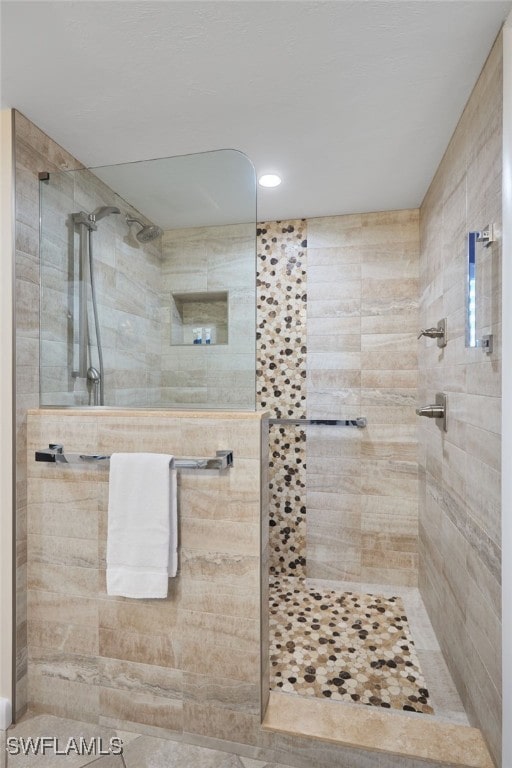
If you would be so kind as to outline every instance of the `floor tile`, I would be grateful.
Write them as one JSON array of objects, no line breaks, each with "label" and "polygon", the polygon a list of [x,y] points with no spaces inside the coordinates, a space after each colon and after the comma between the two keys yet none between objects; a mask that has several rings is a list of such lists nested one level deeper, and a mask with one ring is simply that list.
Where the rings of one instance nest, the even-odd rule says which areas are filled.
[{"label": "floor tile", "polygon": [[176,742],[146,737],[141,737],[126,745],[123,754],[127,768],[182,768],[186,766],[193,766],[193,768],[243,768],[238,756],[231,754],[191,745],[181,742]]},{"label": "floor tile", "polygon": [[91,763],[87,763],[87,768],[125,768],[125,763],[121,755],[111,755],[107,756],[101,757]]},{"label": "floor tile", "polygon": [[[34,717],[26,716],[17,724],[8,730],[7,737],[17,742],[7,742],[7,768],[53,768],[57,765],[64,765],[68,768],[82,768],[98,758],[99,752],[108,750],[110,738],[115,736],[114,730],[97,725],[48,715],[40,715]],[[40,739],[45,737],[52,740],[47,743],[43,753],[43,743]],[[57,754],[64,751],[67,755]],[[88,750],[91,754],[82,754]],[[20,754],[13,754],[16,749]]]}]

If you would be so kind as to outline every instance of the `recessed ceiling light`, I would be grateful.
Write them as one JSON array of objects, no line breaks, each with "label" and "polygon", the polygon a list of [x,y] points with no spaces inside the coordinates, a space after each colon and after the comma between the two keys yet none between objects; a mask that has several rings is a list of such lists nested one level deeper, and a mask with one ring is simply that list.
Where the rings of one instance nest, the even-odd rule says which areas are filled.
[{"label": "recessed ceiling light", "polygon": [[275,174],[265,174],[260,176],[258,182],[260,186],[265,187],[276,187],[281,184],[282,179],[279,175]]}]

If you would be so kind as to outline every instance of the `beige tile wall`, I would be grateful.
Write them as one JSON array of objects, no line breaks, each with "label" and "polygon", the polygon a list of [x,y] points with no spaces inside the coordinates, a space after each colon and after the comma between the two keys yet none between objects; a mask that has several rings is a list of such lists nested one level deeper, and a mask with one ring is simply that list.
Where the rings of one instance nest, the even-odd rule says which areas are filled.
[{"label": "beige tile wall", "polygon": [[[306,737],[266,732],[260,726],[260,567],[269,553],[260,554],[260,493],[268,486],[261,472],[262,447],[260,414],[214,414],[126,411],[33,411],[29,414],[28,449],[29,487],[29,606],[28,621],[29,707],[36,713],[48,713],[143,734],[194,743],[243,755],[248,764],[253,758],[305,768],[338,768],[341,764],[357,768],[428,768],[424,761],[325,743]],[[52,441],[61,441],[70,452],[137,450],[197,454],[210,453],[228,445],[234,449],[235,465],[224,477],[182,473],[179,486],[180,520],[180,571],[165,600],[131,600],[105,595],[105,548],[108,475],[104,467],[35,464],[32,452]]]},{"label": "beige tile wall", "polygon": [[418,547],[417,542],[417,443],[416,430],[418,299],[418,210],[328,217],[308,220],[307,385],[307,415],[311,418],[354,418],[361,415],[368,417],[368,427],[362,430],[334,427],[307,427],[307,575],[312,577],[410,585],[417,584]]},{"label": "beige tile wall", "polygon": [[[90,210],[101,204],[116,204],[124,210],[119,198],[112,199],[112,192],[89,173],[72,181],[59,172],[83,168],[79,162],[20,113],[15,110],[15,159],[16,257],[15,266],[16,288],[16,505],[17,593],[16,604],[17,626],[16,650],[17,662],[17,712],[23,712],[26,704],[26,645],[26,565],[27,561],[26,488],[26,411],[39,405],[39,358],[40,308],[44,313],[44,325],[47,329],[43,378],[47,403],[76,404],[88,400],[83,387],[70,377],[67,346],[57,341],[56,331],[62,330],[67,339],[68,281],[67,244],[57,233],[57,221],[66,233],[65,220],[76,204]],[[155,365],[154,354],[157,350],[149,349],[156,336],[154,331],[155,316],[150,314],[146,326],[141,328],[142,318],[132,312],[124,270],[131,273],[131,283],[139,289],[141,250],[137,243],[126,237],[126,232],[114,232],[122,225],[105,218],[105,236],[110,244],[116,240],[115,255],[107,256],[104,238],[97,250],[97,279],[100,290],[104,282],[115,282],[118,305],[100,307],[109,321],[105,322],[104,339],[108,359],[113,357],[111,370],[107,372],[107,387],[119,389],[118,405],[133,403],[135,361],[141,365],[137,346],[142,339],[147,365],[143,387],[138,388],[137,399],[148,398],[151,391],[148,371]],[[46,278],[49,286],[40,304],[39,185],[38,172],[49,171],[54,180],[59,180],[50,208],[49,225],[46,229]],[[154,266],[155,255],[152,250],[149,258]],[[151,304],[149,290],[147,303]]]},{"label": "beige tile wall", "polygon": [[[83,168],[80,163],[22,115],[15,111],[16,192],[16,355],[17,523],[16,536],[17,558],[17,708],[20,713],[25,709],[27,680],[26,599],[27,537],[26,512],[26,409],[39,406],[39,325],[40,307],[39,198],[38,172],[49,171],[52,179],[60,181],[48,196],[50,203],[49,226],[45,227],[46,266],[45,275],[49,285],[43,297],[45,361],[43,380],[46,402],[70,405],[88,402],[88,393],[71,377],[67,344],[58,341],[60,331],[67,338],[68,282],[67,243],[57,232],[56,223],[66,232],[65,218],[76,209],[92,210],[100,204],[113,204],[144,220],[143,216],[130,207],[90,173],[66,179],[58,172]],[[155,287],[160,285],[160,263],[157,243],[140,245],[119,216],[101,221],[95,240],[96,276],[100,295],[104,286],[110,290],[109,296],[99,300],[106,362],[106,393],[116,397],[115,404],[128,406],[160,404],[160,359],[159,298]],[[237,366],[222,358],[214,381],[219,402],[240,387],[247,399],[248,380],[245,365]]]},{"label": "beige tile wall", "polygon": [[[447,316],[449,345],[442,351],[431,340],[421,340],[418,347],[420,401],[431,402],[437,390],[448,393],[448,431],[445,435],[432,423],[422,419],[420,429],[420,587],[438,637],[471,721],[483,730],[496,762],[500,764],[501,736],[501,661],[500,433],[501,379],[501,247],[499,237],[501,212],[502,116],[502,43],[499,37],[471,96],[420,210],[420,316],[422,327],[433,325]],[[477,271],[482,268],[477,290],[484,298],[477,303],[478,335],[494,333],[494,352],[489,355],[480,349],[466,349],[464,335],[467,231],[480,229],[491,222],[498,226],[498,241],[488,250],[479,249]]]},{"label": "beige tile wall", "polygon": [[15,111],[14,127],[15,157],[16,258],[15,264],[16,360],[16,549],[17,553],[16,570],[16,615],[17,619],[16,656],[17,667],[16,708],[18,714],[23,712],[26,706],[27,688],[27,632],[26,615],[27,519],[26,411],[39,405],[39,320],[40,298],[39,255],[39,187],[38,172],[43,171],[55,172],[82,167],[80,163],[54,142],[20,113]]},{"label": "beige tile wall", "polygon": [[[162,240],[162,264],[159,287],[160,291],[159,337],[161,345],[161,384],[159,404],[165,407],[186,406],[237,409],[255,408],[255,348],[256,326],[255,293],[255,223],[237,225],[169,230],[164,233]],[[228,291],[228,342],[224,344],[171,346],[172,293],[220,292]],[[198,326],[206,326],[207,322],[201,322]]]},{"label": "beige tile wall", "polygon": [[[164,412],[67,412],[42,410],[29,414],[28,458],[29,484],[28,659],[29,671],[28,702],[30,709],[131,729],[135,725],[181,735],[184,731],[251,744],[260,722],[260,528],[261,443],[259,414],[218,417]],[[89,466],[51,465],[33,462],[35,448],[61,441],[69,451],[102,452],[141,450],[194,456],[215,454],[218,449],[233,448],[235,467],[223,476],[180,472],[180,573],[171,583],[167,600],[133,600],[106,596],[105,569],[108,487],[108,469]]]}]

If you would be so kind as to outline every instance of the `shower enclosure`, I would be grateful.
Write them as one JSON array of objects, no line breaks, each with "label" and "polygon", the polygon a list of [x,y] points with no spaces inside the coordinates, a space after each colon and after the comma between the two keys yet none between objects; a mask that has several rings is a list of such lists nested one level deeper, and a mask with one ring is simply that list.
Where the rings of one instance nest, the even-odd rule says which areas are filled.
[{"label": "shower enclosure", "polygon": [[[449,761],[456,755],[458,726],[464,739],[468,724],[478,724],[465,693],[467,678],[453,662],[452,636],[456,631],[468,648],[479,635],[475,632],[462,639],[464,617],[454,625],[446,608],[452,596],[463,605],[473,574],[458,576],[469,566],[450,547],[456,538],[453,519],[456,502],[464,511],[463,484],[440,491],[438,477],[446,477],[446,462],[459,472],[465,463],[457,442],[464,434],[462,396],[450,376],[463,373],[464,339],[460,328],[465,298],[465,238],[454,247],[451,305],[439,301],[432,307],[419,288],[425,278],[417,209],[264,223],[258,224],[258,403],[271,411],[266,438],[269,448],[269,512],[263,559],[269,582],[262,585],[269,602],[267,684],[270,688],[265,727],[290,732],[295,721],[309,733],[329,733],[331,740],[355,744],[347,723],[357,723],[357,733],[372,736],[375,722],[390,735],[409,727],[416,733],[455,726]],[[416,407],[433,401],[436,391],[448,391],[448,432],[439,429],[435,419],[418,419]],[[448,344],[441,349],[434,338],[417,339],[420,329],[434,325],[443,315],[442,308],[447,307]],[[491,371],[492,362],[481,349],[474,363]],[[483,599],[466,613],[488,610]],[[424,542],[432,536],[437,546],[429,553]],[[488,315],[481,312],[478,321],[481,335]],[[452,518],[442,522],[441,508]],[[397,739],[396,753],[406,746]],[[373,749],[384,748],[374,739]]]},{"label": "shower enclosure", "polygon": [[42,406],[104,406],[255,409],[255,172],[249,160],[237,151],[225,150],[195,155],[41,175],[40,187],[41,299],[40,388]]},{"label": "shower enclosure", "polygon": [[[418,330],[439,320],[437,308],[421,302],[420,281],[439,265],[421,271],[418,210],[256,223],[254,168],[240,152],[223,152],[52,174],[41,180],[41,405],[270,411],[262,436],[263,462],[260,496],[236,502],[218,514],[257,514],[262,513],[262,586],[261,689],[262,715],[273,698],[338,702],[340,721],[348,708],[393,717],[397,713],[432,723],[466,725],[469,721],[442,654],[467,617],[482,609],[473,602],[454,629],[447,620],[449,599],[466,602],[469,579],[483,571],[475,558],[462,585],[456,580],[467,564],[452,557],[448,546],[457,535],[451,516],[457,502],[465,513],[464,485],[458,486],[464,465],[464,422],[456,378],[447,435],[433,423],[417,425],[416,406],[430,400],[431,390],[444,390],[464,354],[456,335],[464,302],[464,283],[453,283],[448,316],[448,343],[441,353],[434,339],[417,341]],[[457,473],[454,487],[440,490],[446,452]],[[497,572],[493,550],[487,548],[485,565]],[[209,515],[209,492],[197,502]],[[437,638],[422,600],[436,620]],[[470,641],[488,651],[476,632]],[[485,359],[486,372],[498,358]],[[441,381],[440,361],[447,365]]]}]

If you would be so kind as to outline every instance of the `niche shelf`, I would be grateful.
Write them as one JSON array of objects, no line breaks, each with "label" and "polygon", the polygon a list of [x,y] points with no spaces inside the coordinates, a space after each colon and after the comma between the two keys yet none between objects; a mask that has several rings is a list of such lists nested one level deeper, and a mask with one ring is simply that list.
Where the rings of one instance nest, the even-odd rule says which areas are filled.
[{"label": "niche shelf", "polygon": [[[171,345],[203,347],[222,345],[228,345],[228,315],[229,295],[228,291],[207,291],[203,292],[171,293],[170,341]],[[203,329],[203,335],[202,344],[194,344],[194,331],[197,327]],[[205,328],[211,329],[211,345],[205,343]]]}]

